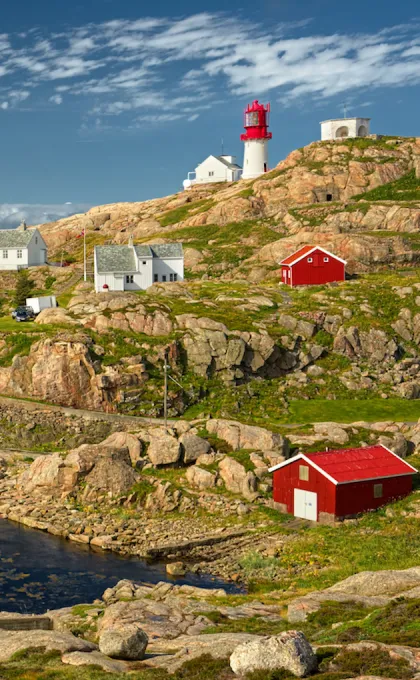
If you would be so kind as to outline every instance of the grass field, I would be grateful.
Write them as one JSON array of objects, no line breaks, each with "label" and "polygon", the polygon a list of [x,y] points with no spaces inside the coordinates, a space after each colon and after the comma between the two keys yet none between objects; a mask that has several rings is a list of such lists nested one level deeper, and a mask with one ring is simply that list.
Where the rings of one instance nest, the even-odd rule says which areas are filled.
[{"label": "grass field", "polygon": [[420,418],[420,400],[407,400],[395,398],[386,399],[373,398],[365,400],[342,399],[338,400],[302,400],[292,401],[290,405],[288,421],[296,423],[304,423],[328,421],[343,422],[355,422],[363,420],[369,422],[388,420],[414,422]]}]

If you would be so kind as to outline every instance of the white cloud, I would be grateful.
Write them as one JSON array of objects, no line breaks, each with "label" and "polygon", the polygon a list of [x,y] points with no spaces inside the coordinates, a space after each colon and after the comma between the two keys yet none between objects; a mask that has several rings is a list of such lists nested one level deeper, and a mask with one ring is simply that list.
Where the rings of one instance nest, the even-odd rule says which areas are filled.
[{"label": "white cloud", "polygon": [[27,204],[0,204],[0,229],[12,228],[16,227],[24,220],[30,225],[35,225],[57,220],[71,215],[85,212],[92,207],[90,204],[78,204],[66,203],[64,204],[37,204],[33,205]]},{"label": "white cloud", "polygon": [[[118,117],[125,126],[196,118],[198,110],[203,110],[219,99],[222,91],[225,102],[230,97],[273,96],[287,106],[307,101],[309,105],[336,95],[355,95],[381,87],[393,88],[420,84],[420,46],[417,23],[384,28],[375,33],[310,35],[308,21],[265,26],[224,13],[203,12],[177,19],[146,17],[135,20],[120,19],[100,24],[90,24],[48,35],[37,28],[27,32],[24,39],[18,35],[0,34],[0,50],[1,108],[16,107],[31,93],[32,106],[47,101],[60,105],[63,91],[70,106],[74,97],[86,99],[81,117]],[[25,97],[14,96],[15,92],[26,92]],[[109,126],[101,119],[101,131]]]},{"label": "white cloud", "polygon": [[61,105],[63,101],[63,97],[61,95],[57,94],[52,96],[49,99],[50,102],[55,104],[57,105]]}]

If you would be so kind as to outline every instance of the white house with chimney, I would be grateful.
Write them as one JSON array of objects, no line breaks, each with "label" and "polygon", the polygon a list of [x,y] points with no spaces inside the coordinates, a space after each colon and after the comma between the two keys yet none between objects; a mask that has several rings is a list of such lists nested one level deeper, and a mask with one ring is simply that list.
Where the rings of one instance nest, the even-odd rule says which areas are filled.
[{"label": "white house with chimney", "polygon": [[47,246],[40,232],[35,228],[27,228],[25,221],[17,229],[0,229],[0,270],[18,270],[30,267],[46,264],[47,260]]},{"label": "white house with chimney", "polygon": [[236,157],[231,155],[223,155],[217,156],[211,155],[196,167],[195,171],[188,173],[188,177],[183,183],[184,189],[187,189],[194,185],[199,184],[226,182],[233,182],[239,180],[242,175],[242,167],[236,163]]},{"label": "white house with chimney", "polygon": [[128,245],[114,245],[96,246],[94,250],[94,273],[95,289],[97,293],[110,291],[145,290],[154,283],[176,282],[184,280],[184,259],[182,243],[173,243],[150,245],[134,245],[131,240]]}]

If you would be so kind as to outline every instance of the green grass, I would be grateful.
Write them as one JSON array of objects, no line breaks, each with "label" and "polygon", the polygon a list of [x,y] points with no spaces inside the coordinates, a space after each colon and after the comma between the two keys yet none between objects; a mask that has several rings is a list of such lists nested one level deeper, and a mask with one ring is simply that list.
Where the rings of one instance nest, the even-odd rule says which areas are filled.
[{"label": "green grass", "polygon": [[409,171],[409,173],[397,180],[378,187],[370,191],[354,196],[353,199],[357,201],[363,200],[368,201],[378,201],[382,200],[393,201],[415,201],[420,200],[420,179],[416,177],[415,170]]},{"label": "green grass", "polygon": [[326,400],[297,400],[290,403],[288,422],[303,423],[329,421],[342,422],[354,422],[362,420],[369,422],[388,420],[416,422],[420,417],[420,401],[391,398],[386,400],[378,398],[370,398],[365,400],[348,399]]},{"label": "green grass", "polygon": [[158,219],[162,227],[166,227],[175,224],[184,220],[192,213],[198,213],[207,211],[214,205],[214,201],[206,199],[185,204],[177,208],[168,211],[162,214]]}]

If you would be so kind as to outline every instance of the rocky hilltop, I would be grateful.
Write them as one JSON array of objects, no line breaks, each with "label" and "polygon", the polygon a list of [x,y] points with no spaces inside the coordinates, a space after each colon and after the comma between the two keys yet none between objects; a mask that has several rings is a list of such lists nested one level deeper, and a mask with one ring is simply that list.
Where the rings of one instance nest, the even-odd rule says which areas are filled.
[{"label": "rocky hilltop", "polygon": [[[420,140],[400,138],[347,140],[338,142],[316,142],[293,152],[273,170],[262,178],[225,185],[200,185],[174,196],[138,203],[111,204],[94,208],[84,215],[76,215],[57,222],[40,226],[52,252],[65,248],[68,253],[80,256],[80,241],[76,238],[86,227],[89,245],[106,242],[125,243],[130,234],[139,242],[182,240],[187,247],[187,265],[194,273],[228,277],[239,268],[248,271],[259,262],[274,269],[278,260],[302,244],[312,242],[316,233],[317,240],[347,259],[355,270],[382,264],[411,262],[417,259],[409,241],[395,235],[417,232],[419,217],[418,196],[412,191],[407,205],[405,187],[416,187],[415,174],[419,166]],[[384,186],[390,187],[400,180],[403,188],[395,187],[395,192],[383,192],[383,200],[377,200],[369,194]]]}]

